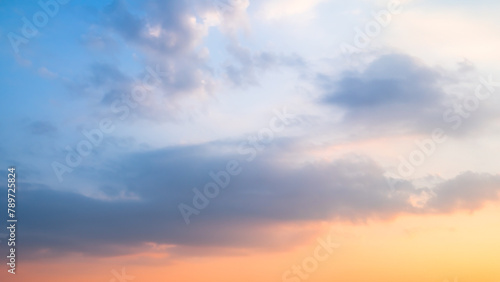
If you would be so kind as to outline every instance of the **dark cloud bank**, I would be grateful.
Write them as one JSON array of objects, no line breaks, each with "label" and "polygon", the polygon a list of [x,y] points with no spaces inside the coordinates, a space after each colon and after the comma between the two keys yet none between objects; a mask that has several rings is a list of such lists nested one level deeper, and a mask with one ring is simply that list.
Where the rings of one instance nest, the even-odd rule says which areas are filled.
[{"label": "dark cloud bank", "polygon": [[[193,147],[178,147],[133,154],[109,162],[107,171],[96,171],[89,168],[83,168],[75,173],[83,175],[87,185],[99,188],[106,197],[98,199],[70,192],[56,191],[37,183],[20,183],[18,216],[21,220],[19,236],[22,250],[32,256],[45,249],[45,254],[80,253],[91,255],[113,255],[132,252],[147,242],[174,245],[181,247],[261,247],[267,244],[266,239],[261,236],[252,236],[261,228],[283,223],[306,222],[329,220],[365,221],[369,219],[389,219],[402,214],[449,213],[459,211],[473,211],[479,209],[487,202],[497,200],[500,187],[500,176],[467,172],[433,187],[417,188],[409,182],[400,182],[392,191],[385,177],[383,169],[370,159],[361,157],[350,157],[330,163],[311,163],[295,168],[274,160],[279,159],[280,150],[272,148],[249,164],[242,155],[228,155],[226,145],[216,144],[207,144]],[[233,177],[228,187],[222,190],[200,214],[192,217],[190,225],[186,225],[178,208],[179,203],[191,204],[193,196],[192,187],[202,188],[208,182],[212,181],[208,173],[223,170],[228,160],[238,160],[243,170],[241,174]],[[415,207],[410,204],[410,197],[421,195],[425,193],[431,197],[423,206]]]}]

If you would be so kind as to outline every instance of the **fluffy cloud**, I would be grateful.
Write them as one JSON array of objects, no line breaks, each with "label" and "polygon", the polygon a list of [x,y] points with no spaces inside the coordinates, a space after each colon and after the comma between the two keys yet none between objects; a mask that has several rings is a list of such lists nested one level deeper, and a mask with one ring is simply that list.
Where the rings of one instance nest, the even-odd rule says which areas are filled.
[{"label": "fluffy cloud", "polygon": [[[381,134],[402,133],[427,133],[437,127],[450,126],[445,123],[451,123],[450,119],[451,114],[458,115],[461,107],[463,111],[465,97],[474,96],[476,87],[480,82],[479,77],[472,79],[467,76],[463,63],[458,64],[458,71],[449,71],[442,68],[426,66],[416,58],[402,54],[387,54],[379,57],[369,64],[366,69],[360,72],[351,71],[345,72],[338,77],[319,74],[316,81],[323,93],[322,103],[332,106],[344,112],[342,122],[346,128],[357,128],[366,131],[372,131],[375,127]],[[495,102],[493,98],[488,103],[477,101],[483,110],[472,113],[466,113],[469,125],[461,128],[456,132],[461,132],[481,126],[491,117],[497,115],[488,107]],[[470,64],[465,67],[470,70]]]}]

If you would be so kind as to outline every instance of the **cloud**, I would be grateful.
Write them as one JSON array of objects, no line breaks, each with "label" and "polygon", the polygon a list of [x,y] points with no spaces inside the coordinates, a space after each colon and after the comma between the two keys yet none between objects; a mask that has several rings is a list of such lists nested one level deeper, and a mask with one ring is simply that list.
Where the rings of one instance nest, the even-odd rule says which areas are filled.
[{"label": "cloud", "polygon": [[46,68],[44,67],[40,67],[38,70],[38,74],[42,77],[46,78],[51,79],[57,78],[58,76],[57,74],[52,72]]},{"label": "cloud", "polygon": [[[241,30],[245,31],[249,31],[249,21],[247,15],[247,9],[250,4],[250,0],[210,0],[207,11],[205,11],[204,19],[209,25],[214,22],[219,25],[222,32],[228,35],[233,38],[236,38],[237,32]],[[215,21],[210,18],[214,18],[213,14],[217,15]]]},{"label": "cloud", "polygon": [[[94,187],[99,193],[93,193],[87,188],[87,196],[79,194],[53,190],[37,183],[24,183],[23,203],[19,208],[19,217],[23,219],[22,245],[33,255],[40,251],[48,250],[54,254],[65,254],[70,252],[104,256],[135,252],[146,243],[173,245],[180,254],[183,247],[192,250],[195,246],[202,253],[204,248],[260,248],[273,246],[277,235],[274,226],[331,220],[364,221],[368,219],[389,219],[404,213],[427,214],[479,209],[484,203],[496,199],[500,186],[500,177],[496,175],[481,175],[466,173],[433,187],[417,188],[410,182],[404,181],[399,184],[396,191],[391,190],[385,178],[383,169],[370,158],[352,156],[332,162],[319,162],[293,167],[280,162],[282,151],[274,148],[251,163],[246,163],[242,156],[229,153],[234,144],[221,142],[187,147],[174,147],[131,154],[102,162],[106,166],[100,170],[90,167],[83,167],[74,173],[86,187]],[[243,172],[232,179],[229,186],[221,191],[200,214],[192,218],[190,225],[186,225],[178,209],[180,203],[192,204],[193,188],[198,187],[201,191],[204,185],[212,180],[208,173],[223,170],[227,160],[239,160]],[[414,205],[411,200],[424,194],[432,196],[421,205]]]},{"label": "cloud", "polygon": [[[128,65],[117,64],[114,59],[105,59],[90,63],[85,75],[71,79],[67,85],[71,92],[83,93],[82,97],[95,105],[93,109],[99,115],[105,115],[111,103],[126,96],[130,96],[133,90],[146,77],[151,76],[151,70],[156,70],[155,87],[147,87],[147,99],[134,112],[136,117],[157,120],[174,120],[182,107],[194,108],[200,107],[199,103],[213,95],[216,84],[212,67],[208,65],[209,55],[208,49],[203,47],[203,39],[207,36],[209,25],[200,18],[208,11],[216,7],[208,7],[204,1],[187,2],[179,1],[159,1],[151,0],[142,2],[132,9],[126,1],[116,0],[103,9],[80,41],[87,47],[94,51],[97,47],[104,48],[103,44],[110,44],[110,49],[126,46],[133,52],[134,60],[133,64],[143,68],[132,73]],[[103,105],[97,105],[91,97],[98,98]]]},{"label": "cloud", "polygon": [[115,0],[107,7],[102,15],[102,20],[104,24],[120,35],[124,39],[128,42],[135,44],[149,51],[153,51],[162,54],[179,54],[188,52],[192,50],[206,33],[206,28],[201,24],[197,23],[195,16],[189,12],[187,2],[179,1],[145,1],[142,5],[142,11],[147,13],[147,17],[141,16],[130,11],[125,1],[119,0]]},{"label": "cloud", "polygon": [[375,60],[362,74],[348,74],[340,80],[336,90],[325,98],[326,102],[340,105],[350,109],[365,108],[370,108],[380,106],[389,106],[393,105],[402,106],[414,106],[417,108],[438,102],[441,94],[436,86],[440,78],[439,73],[430,69],[420,65],[413,58],[403,55],[386,55]]},{"label": "cloud", "polygon": [[332,81],[329,77],[319,76],[318,80],[325,94],[322,101],[327,104],[338,106],[346,110],[344,121],[348,123],[361,123],[365,125],[373,125],[377,126],[390,124],[407,128],[415,128],[423,125],[436,124],[442,120],[441,116],[444,111],[443,99],[445,95],[439,86],[442,78],[440,73],[419,63],[415,59],[405,55],[392,54],[382,56],[370,64],[366,70],[360,73],[346,73],[337,81]]},{"label": "cloud", "polygon": [[[448,111],[456,112],[455,106],[464,103],[464,97],[473,96],[475,88],[479,82],[478,78],[471,79],[468,73],[473,69],[469,63],[458,63],[458,71],[448,71],[441,68],[427,66],[414,57],[402,54],[387,54],[379,57],[369,64],[366,69],[360,72],[346,71],[337,78],[322,74],[317,75],[316,82],[323,94],[320,102],[343,112],[342,123],[345,128],[355,128],[362,131],[371,131],[375,128],[382,134],[428,133],[437,127],[452,127],[445,124],[444,114]],[[456,134],[479,128],[494,114],[488,107],[487,103],[482,102],[482,110],[469,114],[467,125],[457,129]]]},{"label": "cloud", "polygon": [[242,46],[236,43],[233,43],[227,46],[228,53],[236,60],[229,62],[225,67],[227,77],[234,86],[244,87],[258,84],[258,78],[264,70],[265,71],[282,67],[296,68],[297,70],[302,71],[307,67],[307,64],[303,58],[296,54],[279,54],[272,52],[253,52],[249,49]]},{"label": "cloud", "polygon": [[480,209],[487,203],[497,201],[499,196],[499,185],[500,179],[498,175],[493,176],[488,174],[478,174],[470,172],[465,172],[455,178],[440,184],[433,190],[435,197],[432,197],[427,204],[429,209],[441,212],[452,212],[460,210],[474,211]]},{"label": "cloud", "polygon": [[116,53],[119,49],[119,45],[117,41],[111,36],[109,34],[99,30],[96,26],[92,26],[88,32],[80,36],[80,42],[86,47],[92,50],[100,51],[110,53]]},{"label": "cloud", "polygon": [[294,0],[284,1],[286,0],[273,0],[271,1],[265,1],[261,8],[260,14],[267,20],[278,20],[303,14],[309,12],[319,4],[325,0],[312,0],[308,1]]}]

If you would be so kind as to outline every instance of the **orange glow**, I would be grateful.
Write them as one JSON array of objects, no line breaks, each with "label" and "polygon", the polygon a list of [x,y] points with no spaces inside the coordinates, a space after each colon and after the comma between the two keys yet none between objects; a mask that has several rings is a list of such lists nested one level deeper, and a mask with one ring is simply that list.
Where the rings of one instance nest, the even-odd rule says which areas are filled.
[{"label": "orange glow", "polygon": [[[307,281],[319,282],[342,281],[360,282],[365,281],[383,282],[418,281],[454,281],[455,277],[460,281],[473,281],[496,282],[500,279],[500,271],[498,264],[500,249],[500,225],[498,221],[499,207],[490,206],[477,213],[459,213],[450,215],[402,216],[392,221],[370,221],[364,224],[319,222],[307,228],[316,231],[284,249],[235,252],[227,252],[223,255],[212,254],[201,256],[174,257],[164,253],[160,255],[158,251],[169,249],[156,246],[157,252],[118,257],[100,258],[65,257],[41,263],[25,262],[19,266],[18,273],[13,279],[1,281],[42,281],[63,282],[112,281],[114,269],[119,273],[125,268],[125,273],[135,277],[134,281],[162,282],[167,281],[189,282],[194,281],[230,282],[235,281],[282,281],[282,273],[295,265],[300,265],[305,258],[312,255],[314,249],[317,245],[316,238],[324,238],[330,234],[340,245],[325,261],[319,263],[317,270],[309,274]],[[283,235],[282,230],[292,232],[292,228],[277,227],[277,232]]]}]

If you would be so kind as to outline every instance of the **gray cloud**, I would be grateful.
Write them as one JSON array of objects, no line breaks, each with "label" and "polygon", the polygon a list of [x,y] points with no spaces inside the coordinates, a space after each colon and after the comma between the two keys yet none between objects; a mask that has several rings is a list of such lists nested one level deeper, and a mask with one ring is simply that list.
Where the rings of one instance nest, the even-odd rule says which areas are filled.
[{"label": "gray cloud", "polygon": [[299,71],[303,71],[308,66],[303,58],[296,54],[277,54],[273,52],[254,52],[234,42],[227,46],[228,53],[236,60],[229,63],[225,66],[225,70],[227,77],[233,85],[243,87],[258,84],[258,78],[261,72],[282,67],[286,67],[295,68]]},{"label": "gray cloud", "polygon": [[115,0],[106,8],[102,14],[102,19],[103,23],[117,33],[128,42],[136,44],[150,51],[154,51],[163,54],[177,54],[191,51],[195,43],[202,37],[202,30],[197,29],[190,20],[191,15],[187,1],[147,1],[141,2],[140,6],[147,16],[132,13],[129,9],[127,3],[122,0]]},{"label": "gray cloud", "polygon": [[[201,253],[204,248],[260,248],[271,245],[269,240],[277,239],[270,227],[281,224],[335,219],[339,220],[362,221],[369,219],[389,219],[403,213],[438,213],[478,209],[486,202],[497,199],[500,182],[500,176],[466,173],[433,187],[418,189],[409,182],[401,182],[395,191],[390,190],[381,167],[371,160],[363,157],[350,157],[329,163],[312,163],[297,167],[290,167],[278,161],[283,152],[272,146],[267,154],[248,164],[240,155],[226,153],[235,145],[231,143],[212,143],[197,146],[175,147],[137,153],[104,162],[106,168],[97,170],[90,167],[83,167],[74,173],[84,181],[86,186],[99,188],[102,196],[96,198],[73,193],[52,190],[45,186],[33,183],[24,183],[19,210],[19,217],[23,219],[23,231],[20,235],[27,252],[36,255],[37,251],[48,249],[55,254],[78,252],[90,255],[108,255],[133,252],[148,242],[176,245],[178,249],[199,247]],[[192,205],[193,187],[202,189],[205,184],[212,181],[207,173],[224,169],[226,162],[232,159],[239,160],[243,171],[240,176],[235,176],[227,187],[198,215],[193,217],[191,225],[186,225],[178,209],[179,202]],[[410,198],[424,195],[434,195],[421,207],[412,206]]]},{"label": "gray cloud", "polygon": [[[120,45],[127,46],[142,55],[136,59],[144,67],[137,73],[131,74],[122,67],[116,63],[117,58],[109,58],[96,62],[91,63],[83,76],[73,78],[67,85],[70,91],[82,94],[83,98],[96,97],[101,100],[102,106],[94,102],[93,117],[101,118],[110,112],[109,105],[117,100],[130,95],[133,88],[147,77],[157,83],[153,90],[149,89],[147,95],[148,100],[134,111],[135,117],[159,120],[173,120],[175,115],[179,111],[177,102],[181,99],[208,97],[213,93],[215,86],[213,71],[207,63],[207,58],[198,48],[207,32],[206,27],[201,23],[191,21],[209,8],[203,1],[160,1],[152,0],[144,1],[130,9],[132,4],[122,0],[111,1],[101,12],[94,12],[96,19],[92,21],[87,34],[83,36],[82,42],[88,47],[95,50],[93,41],[97,40],[101,50],[106,51],[101,48],[104,42],[116,42]],[[157,71],[153,79],[150,70]],[[114,44],[108,48],[116,48]],[[100,34],[106,34],[105,38]]]},{"label": "gray cloud", "polygon": [[344,73],[339,80],[333,80],[329,77],[324,75],[318,75],[318,82],[325,94],[322,102],[340,107],[346,110],[344,121],[350,123],[381,127],[389,125],[397,129],[426,130],[442,121],[442,115],[445,109],[445,102],[446,96],[441,87],[445,78],[436,70],[425,66],[409,56],[396,54],[382,56],[370,64],[367,69],[360,73]]},{"label": "gray cloud", "polygon": [[499,176],[494,176],[487,174],[478,174],[471,172],[465,172],[457,177],[439,185],[433,190],[435,197],[432,197],[427,204],[428,208],[431,210],[442,212],[452,212],[462,210],[474,211],[480,209],[487,203],[497,201],[499,196],[500,182]]},{"label": "gray cloud", "polygon": [[[494,98],[478,102],[478,110],[465,114],[466,118],[459,116],[459,107],[464,108],[464,98],[474,96],[476,87],[480,82],[480,75],[471,77],[472,65],[467,62],[458,63],[456,70],[447,70],[437,67],[430,67],[425,65],[417,59],[403,54],[390,54],[380,56],[368,65],[366,69],[360,72],[344,72],[338,78],[319,73],[316,77],[316,83],[322,93],[320,103],[343,113],[341,125],[346,131],[358,136],[391,134],[407,134],[420,133],[429,134],[437,127],[446,129],[448,135],[458,136],[473,131],[477,131],[488,125],[492,117],[499,116],[492,108],[498,103],[498,99]],[[457,128],[458,120],[461,122]]]}]

